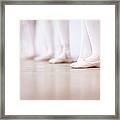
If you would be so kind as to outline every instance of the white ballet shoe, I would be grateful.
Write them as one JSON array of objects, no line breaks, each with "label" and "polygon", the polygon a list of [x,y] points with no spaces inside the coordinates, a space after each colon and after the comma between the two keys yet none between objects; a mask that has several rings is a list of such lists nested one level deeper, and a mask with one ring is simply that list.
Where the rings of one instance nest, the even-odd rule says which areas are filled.
[{"label": "white ballet shoe", "polygon": [[70,56],[66,51],[63,52],[58,55],[60,56],[56,56],[56,57],[49,60],[49,63],[52,64],[65,63],[69,63],[73,62],[73,60]]},{"label": "white ballet shoe", "polygon": [[52,54],[44,56],[39,56],[33,59],[36,61],[46,61],[50,60],[53,56]]},{"label": "white ballet shoe", "polygon": [[99,55],[92,55],[84,59],[87,61],[92,62],[96,61],[100,61],[100,59]]},{"label": "white ballet shoe", "polygon": [[52,64],[65,63],[69,63],[73,62],[72,58],[53,58],[49,60],[49,63]]},{"label": "white ballet shoe", "polygon": [[70,67],[76,66],[78,62],[84,61],[81,59],[79,60],[78,60],[70,64]]},{"label": "white ballet shoe", "polygon": [[32,55],[34,56],[28,56],[23,58],[23,59],[30,60],[34,59],[36,56]]},{"label": "white ballet shoe", "polygon": [[70,66],[73,68],[87,68],[96,67],[100,67],[100,61],[99,60],[97,61],[88,61],[85,59],[81,59],[81,60],[71,64]]}]

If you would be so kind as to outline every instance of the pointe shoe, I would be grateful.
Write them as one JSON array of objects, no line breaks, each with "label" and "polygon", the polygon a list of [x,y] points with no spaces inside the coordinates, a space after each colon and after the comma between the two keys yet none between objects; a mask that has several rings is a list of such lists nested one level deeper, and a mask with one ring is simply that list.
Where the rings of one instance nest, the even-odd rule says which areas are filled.
[{"label": "pointe shoe", "polygon": [[39,56],[33,59],[36,61],[46,61],[50,60],[53,56],[51,53],[50,55],[42,56],[43,57]]},{"label": "pointe shoe", "polygon": [[65,63],[70,63],[74,61],[70,58],[53,58],[49,60],[49,63],[52,64]]},{"label": "pointe shoe", "polygon": [[100,61],[99,60],[97,61],[88,61],[85,59],[81,59],[81,60],[71,64],[70,66],[73,68],[87,68],[96,67],[100,67]]}]

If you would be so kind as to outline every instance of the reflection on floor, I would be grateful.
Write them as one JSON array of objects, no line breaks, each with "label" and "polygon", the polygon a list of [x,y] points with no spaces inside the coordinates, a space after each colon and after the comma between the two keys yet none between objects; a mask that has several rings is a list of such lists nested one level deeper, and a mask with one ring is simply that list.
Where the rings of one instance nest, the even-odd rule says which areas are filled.
[{"label": "reflection on floor", "polygon": [[20,84],[21,82],[20,89],[20,96],[22,100],[99,100],[100,98],[100,70],[99,68],[79,69],[71,69],[69,65],[70,64],[50,64],[46,62],[37,62],[30,60],[22,60],[21,63],[21,79]]}]

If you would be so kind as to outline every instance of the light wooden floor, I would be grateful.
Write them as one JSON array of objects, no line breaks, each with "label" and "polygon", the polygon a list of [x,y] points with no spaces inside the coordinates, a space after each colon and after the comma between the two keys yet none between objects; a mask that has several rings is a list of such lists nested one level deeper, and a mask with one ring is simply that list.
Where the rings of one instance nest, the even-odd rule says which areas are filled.
[{"label": "light wooden floor", "polygon": [[21,63],[21,78],[20,95],[22,100],[99,100],[100,98],[100,70],[99,68],[79,69],[71,69],[69,65],[70,64],[49,64],[46,62],[35,62],[31,60],[22,60]]}]

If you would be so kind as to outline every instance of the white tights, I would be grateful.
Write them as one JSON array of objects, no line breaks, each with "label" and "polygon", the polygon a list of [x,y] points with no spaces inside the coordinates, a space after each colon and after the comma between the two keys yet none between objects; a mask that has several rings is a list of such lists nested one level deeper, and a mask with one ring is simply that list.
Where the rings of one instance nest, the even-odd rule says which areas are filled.
[{"label": "white tights", "polygon": [[34,57],[36,53],[35,52],[34,38],[35,36],[35,21],[29,20],[24,21],[24,20],[20,22],[20,32],[21,46],[21,57],[24,58],[30,58]]},{"label": "white tights", "polygon": [[[82,33],[83,35],[82,39],[83,39],[84,42],[85,37],[89,37],[86,39],[89,39],[91,47],[92,53],[88,58],[87,56],[86,60],[90,61],[88,60],[98,60],[100,57],[100,24],[98,20],[87,20],[83,22],[84,26],[82,26],[86,28],[82,28],[83,30],[86,29],[87,32],[86,33],[88,34]],[[79,56],[78,61],[81,59]]]},{"label": "white tights", "polygon": [[[69,22],[66,20],[53,20],[55,21],[47,20],[39,20],[41,21],[37,21],[36,37],[36,41],[41,41],[37,39],[40,39],[42,35],[43,39],[42,43],[42,46],[44,46],[46,52],[44,52],[45,57],[50,57],[47,59],[54,58],[63,58],[70,57],[70,53],[69,50],[70,52],[69,43]],[[59,48],[59,52],[56,56],[54,51],[58,51]],[[37,60],[41,59],[41,58],[40,56]],[[55,43],[57,43],[56,45],[58,46],[54,46]],[[41,31],[41,35],[40,33]]]},{"label": "white tights", "polygon": [[79,68],[94,67],[99,67],[100,65],[100,24],[98,20],[87,20],[89,21],[85,21],[81,24],[85,24],[82,26],[85,28],[81,28],[82,30],[82,39],[83,39],[82,41],[84,42],[84,39],[87,37],[89,39],[91,47],[92,52],[90,56],[83,59],[79,56],[78,60],[77,61],[77,62],[71,64],[70,66],[73,68]]}]

